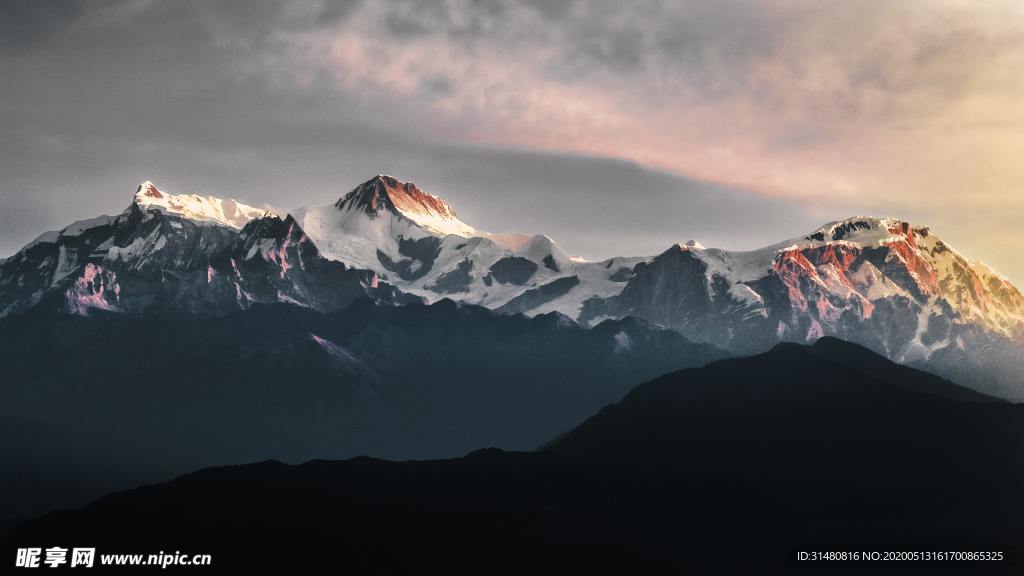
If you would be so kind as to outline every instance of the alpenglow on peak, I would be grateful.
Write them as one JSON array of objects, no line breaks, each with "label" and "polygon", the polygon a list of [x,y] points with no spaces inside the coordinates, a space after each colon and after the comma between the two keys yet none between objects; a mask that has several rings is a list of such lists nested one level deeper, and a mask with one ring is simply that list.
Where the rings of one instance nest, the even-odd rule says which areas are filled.
[{"label": "alpenglow on peak", "polygon": [[154,209],[202,222],[210,222],[238,229],[242,228],[250,221],[268,214],[268,210],[247,205],[230,198],[223,199],[212,196],[186,195],[173,195],[162,191],[150,181],[146,180],[139,185],[134,197],[134,203],[144,210]]},{"label": "alpenglow on peak", "polygon": [[453,208],[444,200],[437,196],[424,192],[411,182],[403,182],[391,176],[380,174],[358,186],[335,203],[337,209],[347,211],[358,210],[375,217],[379,211],[388,211],[407,218],[431,232],[443,235],[452,234],[465,237],[478,236],[478,231],[458,218]]}]

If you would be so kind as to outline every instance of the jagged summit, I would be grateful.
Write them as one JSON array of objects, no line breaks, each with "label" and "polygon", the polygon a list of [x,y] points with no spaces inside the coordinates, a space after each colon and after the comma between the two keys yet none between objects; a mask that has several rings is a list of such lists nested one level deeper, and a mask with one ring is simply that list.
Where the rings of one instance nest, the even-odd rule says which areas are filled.
[{"label": "jagged summit", "polygon": [[148,179],[139,185],[132,202],[144,210],[156,209],[166,213],[182,216],[199,222],[211,222],[233,228],[240,229],[250,221],[268,214],[268,210],[247,205],[230,198],[224,199],[211,196],[185,195],[173,195],[162,191]]},{"label": "jagged summit", "polygon": [[403,182],[391,176],[380,174],[358,186],[335,203],[335,207],[343,211],[360,211],[375,219],[383,211],[407,218],[429,231],[444,235],[453,234],[469,238],[478,234],[476,230],[458,218],[453,208],[444,200],[437,196],[424,192],[411,182]]},{"label": "jagged summit", "polygon": [[137,202],[141,198],[151,198],[160,199],[164,197],[164,195],[152,182],[148,180],[143,182],[138,186],[135,197]]},{"label": "jagged summit", "polygon": [[906,237],[912,232],[922,230],[927,232],[927,227],[916,227],[904,220],[891,217],[882,218],[866,216],[855,216],[841,220],[827,223],[805,238],[809,240],[816,241],[848,241],[863,244],[876,244],[900,237]]}]

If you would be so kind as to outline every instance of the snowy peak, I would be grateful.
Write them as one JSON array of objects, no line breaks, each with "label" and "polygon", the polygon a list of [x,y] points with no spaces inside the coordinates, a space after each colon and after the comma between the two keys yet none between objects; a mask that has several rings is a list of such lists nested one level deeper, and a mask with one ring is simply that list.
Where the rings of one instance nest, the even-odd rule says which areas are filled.
[{"label": "snowy peak", "polygon": [[378,175],[359,185],[336,203],[337,207],[342,209],[356,207],[372,214],[382,210],[389,210],[396,213],[407,214],[428,214],[448,218],[456,218],[454,210],[441,198],[424,192],[410,182],[402,182],[391,176]]},{"label": "snowy peak", "polygon": [[[894,218],[855,217],[825,225],[807,237],[806,241],[790,248],[798,250],[813,267],[827,274],[820,279],[821,285],[830,285],[829,272],[847,288],[860,292],[863,301],[873,300],[872,295],[880,290],[877,283],[862,284],[879,274],[893,284],[889,290],[903,290],[930,307],[940,300],[954,312],[958,321],[971,323],[1008,336],[1018,334],[1024,325],[1024,297],[1019,290],[985,265],[968,259],[947,245],[926,226],[915,226],[906,221]],[[835,292],[841,288],[833,286]]]},{"label": "snowy peak", "polygon": [[[674,263],[688,259],[701,262],[710,292],[718,282],[740,301],[757,303],[761,316],[769,315],[767,283],[780,282],[795,317],[780,320],[794,326],[807,319],[807,325],[800,324],[800,337],[842,333],[838,327],[846,314],[869,322],[877,306],[908,306],[919,311],[922,332],[927,326],[927,318],[938,310],[945,310],[947,322],[976,326],[1011,338],[1024,333],[1024,295],[1011,283],[985,265],[970,260],[951,248],[926,226],[918,226],[902,219],[857,216],[825,224],[810,234],[746,253],[705,247],[696,242],[678,243],[651,261],[657,263]],[[930,335],[924,338],[932,349],[949,343]],[[669,276],[678,273],[672,267]]]},{"label": "snowy peak", "polygon": [[540,261],[549,257],[561,263],[568,263],[569,259],[551,238],[543,234],[539,234],[531,237],[516,250],[513,251],[519,255],[526,257],[532,260]]},{"label": "snowy peak", "polygon": [[476,230],[458,218],[453,208],[443,199],[423,191],[411,182],[402,182],[392,176],[378,175],[357,187],[335,203],[335,207],[343,211],[360,211],[375,219],[380,212],[388,212],[400,216],[404,216],[429,232],[442,235],[454,234],[459,236],[470,237],[478,235]]},{"label": "snowy peak", "polygon": [[136,202],[144,201],[145,198],[150,198],[158,200],[163,199],[166,197],[151,181],[145,181],[139,185],[136,194]]},{"label": "snowy peak", "polygon": [[200,222],[210,222],[237,229],[244,227],[248,222],[266,215],[269,211],[240,203],[232,199],[222,199],[211,196],[185,195],[174,195],[161,191],[150,181],[145,181],[139,185],[134,197],[134,204],[145,210],[156,209],[162,212],[176,215]]},{"label": "snowy peak", "polygon": [[806,240],[827,242],[842,241],[853,242],[864,245],[878,245],[888,241],[911,238],[914,230],[908,222],[894,218],[881,218],[858,216],[835,222],[828,223],[806,237]]},{"label": "snowy peak", "polygon": [[272,215],[251,221],[241,230],[236,245],[241,261],[249,262],[258,257],[262,262],[278,269],[280,278],[284,280],[291,270],[296,269],[305,271],[307,262],[320,258],[320,252],[291,215],[283,219]]}]

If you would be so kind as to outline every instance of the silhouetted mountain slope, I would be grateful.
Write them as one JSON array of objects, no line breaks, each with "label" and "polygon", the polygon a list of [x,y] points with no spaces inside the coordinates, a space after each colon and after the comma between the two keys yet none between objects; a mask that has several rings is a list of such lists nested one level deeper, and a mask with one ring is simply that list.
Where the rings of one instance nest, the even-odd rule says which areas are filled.
[{"label": "silhouetted mountain slope", "polygon": [[830,337],[825,337],[816,341],[813,346],[813,350],[817,355],[844,366],[883,380],[896,386],[910,390],[933,394],[956,400],[979,402],[996,402],[998,399],[950,382],[931,373],[894,363],[886,358],[866,348],[852,347],[845,341]]},{"label": "silhouetted mountain slope", "polygon": [[0,516],[43,512],[51,506],[83,504],[82,493],[92,495],[167,478],[202,467],[275,458],[288,461],[368,455],[389,458],[433,458],[458,456],[481,445],[531,450],[611,401],[621,398],[639,379],[725,357],[724,353],[709,345],[691,343],[677,333],[631,319],[610,321],[588,330],[557,314],[533,317],[499,315],[487,309],[444,301],[432,305],[384,306],[365,300],[330,315],[288,305],[259,306],[219,318],[174,314],[123,315],[94,312],[90,317],[41,315],[0,319],[0,363],[6,367],[4,386],[0,386],[0,426],[12,429],[0,442],[0,482],[8,489],[0,493]]},{"label": "silhouetted mountain slope", "polygon": [[[220,570],[320,567],[350,571],[496,571],[563,572],[700,568],[702,572],[734,570],[832,572],[839,566],[786,564],[790,547],[826,550],[849,547],[991,549],[1024,545],[1024,490],[1024,407],[972,395],[955,401],[954,385],[867,356],[855,345],[827,339],[817,346],[780,345],[765,354],[675,372],[646,383],[539,452],[530,454],[483,450],[453,461],[387,462],[363,458],[340,462],[314,461],[296,467],[273,462],[205,470],[168,483],[108,496],[79,511],[53,514],[25,525],[7,542],[8,546],[87,541],[106,551],[144,552],[171,549],[212,553]],[[920,566],[925,573],[962,573],[966,567]],[[868,358],[864,371],[845,359]],[[930,381],[941,395],[919,389]],[[1003,573],[986,566],[984,573]]]},{"label": "silhouetted mountain slope", "polygon": [[675,433],[693,426],[717,425],[723,422],[748,427],[754,422],[764,425],[768,433],[777,427],[761,420],[767,418],[813,417],[828,409],[831,418],[862,418],[871,413],[892,417],[895,424],[900,426],[899,412],[906,410],[906,422],[912,422],[921,415],[930,416],[953,405],[942,400],[955,400],[966,403],[1009,405],[1003,401],[958,386],[933,375],[894,363],[864,348],[833,338],[823,338],[812,346],[782,343],[769,352],[744,358],[711,363],[706,366],[669,374],[636,388],[620,403],[606,408],[575,430],[548,446],[547,450],[610,450],[610,444],[628,443],[633,436],[658,437],[662,433]]}]

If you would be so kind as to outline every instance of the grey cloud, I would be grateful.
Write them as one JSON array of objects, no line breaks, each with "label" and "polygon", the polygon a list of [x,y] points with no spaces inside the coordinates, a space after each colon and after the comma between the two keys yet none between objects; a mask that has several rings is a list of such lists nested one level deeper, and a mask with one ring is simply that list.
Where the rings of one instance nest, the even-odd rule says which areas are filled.
[{"label": "grey cloud", "polygon": [[384,29],[399,38],[403,37],[433,34],[443,35],[455,40],[474,41],[487,37],[493,40],[510,30],[506,27],[509,18],[516,5],[505,0],[473,0],[461,3],[439,2],[420,2],[413,0],[394,0],[387,3],[384,9]]},{"label": "grey cloud", "polygon": [[345,19],[361,4],[361,0],[325,0],[323,5],[316,18],[316,23],[320,25],[333,25],[340,21]]},{"label": "grey cloud", "polygon": [[82,4],[76,0],[6,0],[0,4],[0,54],[13,55],[43,43],[54,34],[77,20],[82,14]]},{"label": "grey cloud", "polygon": [[453,79],[445,75],[435,75],[421,78],[420,84],[421,92],[426,96],[430,98],[442,97],[452,94],[454,90],[455,82]]},{"label": "grey cloud", "polygon": [[384,18],[384,29],[394,36],[401,38],[412,36],[426,35],[432,32],[432,26],[424,19],[411,12],[390,10],[386,14]]},{"label": "grey cloud", "polygon": [[[818,107],[818,113],[839,118],[884,111],[909,92],[929,94],[939,104],[957,99],[972,88],[973,70],[996,54],[1024,42],[1024,34],[995,36],[978,28],[977,22],[935,9],[926,2],[893,3],[870,0],[838,4],[812,1],[754,3],[742,0],[642,0],[626,3],[609,0],[582,2],[517,2],[509,0],[422,3],[409,0],[394,0],[383,9],[382,30],[408,42],[426,35],[443,36],[467,46],[486,45],[525,58],[536,57],[531,47],[544,46],[545,59],[536,63],[547,68],[551,77],[568,82],[584,81],[617,82],[648,71],[669,84],[672,97],[688,97],[698,102],[736,95],[767,92],[777,87],[762,85],[754,72],[762,63],[773,62],[795,82],[814,70],[805,68],[810,63],[826,67],[835,83],[827,94],[803,93],[805,100],[791,105]],[[883,109],[865,109],[868,102]],[[876,102],[884,94],[889,102]],[[767,101],[766,108],[778,105]]]},{"label": "grey cloud", "polygon": [[398,0],[387,4],[383,17],[383,29],[397,38],[407,40],[426,35],[444,36],[458,42],[490,44],[510,48],[542,45],[554,51],[554,59],[547,63],[554,75],[571,79],[609,72],[619,74],[636,72],[657,64],[661,73],[699,76],[706,81],[714,74],[719,79],[696,83],[709,89],[729,84],[720,78],[730,74],[741,85],[749,59],[770,52],[772,43],[777,40],[757,5],[733,0],[669,2],[652,0],[624,3],[610,0],[585,2],[519,2],[508,0],[480,1],[460,3],[440,2],[425,3],[408,0]]}]

